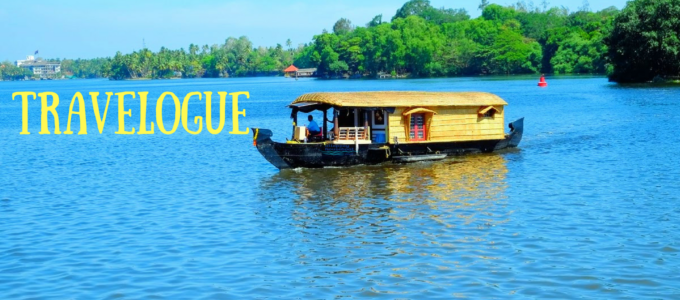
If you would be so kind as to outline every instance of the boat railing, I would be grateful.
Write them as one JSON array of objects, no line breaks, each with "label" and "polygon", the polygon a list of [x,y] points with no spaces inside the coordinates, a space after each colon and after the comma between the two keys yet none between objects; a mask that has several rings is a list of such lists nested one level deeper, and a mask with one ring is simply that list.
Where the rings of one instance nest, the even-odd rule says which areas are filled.
[{"label": "boat railing", "polygon": [[370,140],[370,128],[358,127],[339,127],[339,133],[335,140],[343,141],[364,140]]}]

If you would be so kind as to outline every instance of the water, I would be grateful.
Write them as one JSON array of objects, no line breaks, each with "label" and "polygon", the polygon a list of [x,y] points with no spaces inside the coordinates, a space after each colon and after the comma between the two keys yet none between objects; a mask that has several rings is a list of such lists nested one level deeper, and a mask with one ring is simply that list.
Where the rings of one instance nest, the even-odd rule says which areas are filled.
[{"label": "water", "polygon": [[[86,80],[42,82],[0,82],[0,299],[174,299],[309,298],[537,298],[680,298],[680,200],[678,196],[680,170],[680,88],[672,86],[619,86],[597,77],[548,78],[549,88],[536,88],[536,77],[371,81],[328,81],[275,78],[125,82]],[[193,91],[250,91],[250,99],[241,99],[239,108],[247,110],[239,126],[273,128],[275,140],[284,140],[291,132],[287,104],[302,93],[316,91],[357,91],[361,90],[487,91],[498,94],[511,104],[506,108],[506,122],[526,116],[524,138],[518,150],[407,165],[384,165],[326,169],[276,171],[252,146],[252,135],[231,135],[231,101],[227,102],[228,117],[222,134],[188,135],[181,124],[175,134],[133,135],[115,135],[118,125],[116,100],[112,99],[102,135],[98,131],[87,92],[100,91],[99,103],[103,108],[106,91],[149,91],[148,122],[155,121],[155,100],[163,91],[172,91],[181,98]],[[78,118],[74,116],[74,135],[39,135],[40,100],[31,100],[29,110],[29,135],[21,135],[21,102],[10,98],[15,91],[54,91],[60,95],[60,128],[65,132],[69,101],[77,90],[86,95],[88,135],[78,135]],[[125,108],[133,110],[125,126],[139,128],[139,98],[126,100]],[[204,115],[205,101],[191,100],[189,116]],[[174,121],[172,100],[163,106],[167,128]],[[213,110],[220,108],[214,96]]]}]

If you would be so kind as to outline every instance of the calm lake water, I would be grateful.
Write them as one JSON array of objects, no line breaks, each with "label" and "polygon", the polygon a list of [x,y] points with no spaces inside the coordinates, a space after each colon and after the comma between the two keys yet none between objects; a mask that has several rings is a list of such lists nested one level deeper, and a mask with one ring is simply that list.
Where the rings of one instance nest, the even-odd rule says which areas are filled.
[{"label": "calm lake water", "polygon": [[[548,78],[549,88],[536,88],[537,77],[329,81],[274,78],[117,82],[105,80],[86,80],[0,83],[0,299],[95,299],[392,298],[406,299],[445,298],[624,298],[680,299],[680,88],[672,86],[624,86],[608,83],[605,78],[577,77]],[[148,122],[155,121],[155,101],[162,92],[172,91],[182,99],[189,91],[213,91],[213,115],[218,119],[217,91],[250,91],[250,99],[241,98],[239,107],[247,112],[239,126],[273,128],[275,141],[290,136],[291,122],[286,105],[302,93],[317,91],[360,91],[364,90],[485,91],[498,94],[510,104],[506,109],[506,122],[525,116],[525,134],[519,149],[493,154],[463,156],[439,162],[279,171],[265,161],[252,145],[252,135],[231,135],[231,99],[227,103],[225,128],[221,134],[188,135],[181,124],[175,134],[144,135],[119,136],[117,99],[112,99],[103,133],[99,134],[88,93],[97,90],[102,111],[107,91],[149,91]],[[78,135],[78,118],[74,116],[74,135],[40,135],[40,100],[29,100],[29,135],[21,135],[21,101],[10,99],[14,91],[54,91],[60,96],[60,129],[65,132],[70,101],[77,90],[86,96],[88,135]],[[126,127],[139,129],[139,98],[126,100],[125,109],[132,109],[132,117],[126,117]],[[188,115],[205,115],[205,101],[192,100]],[[175,118],[170,98],[163,105],[167,128]]]}]

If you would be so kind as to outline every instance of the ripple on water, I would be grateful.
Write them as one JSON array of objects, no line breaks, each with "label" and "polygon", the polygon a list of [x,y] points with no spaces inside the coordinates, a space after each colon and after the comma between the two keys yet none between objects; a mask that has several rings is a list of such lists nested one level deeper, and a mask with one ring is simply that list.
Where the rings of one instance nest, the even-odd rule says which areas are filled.
[{"label": "ripple on water", "polygon": [[[122,137],[114,134],[116,123],[108,123],[104,133],[85,136],[17,135],[20,106],[17,102],[0,102],[0,145],[0,176],[0,298],[153,299],[313,298],[511,298],[677,298],[680,269],[677,187],[680,137],[672,129],[680,125],[677,114],[659,113],[659,109],[676,107],[680,89],[666,87],[634,88],[608,84],[604,78],[576,78],[559,80],[547,90],[529,90],[535,79],[496,80],[463,78],[386,81],[289,81],[281,78],[158,82],[136,82],[133,88],[148,89],[152,98],[164,91],[215,90],[258,84],[249,101],[239,103],[249,111],[241,126],[275,128],[275,138],[283,141],[290,124],[286,114],[271,107],[283,107],[300,93],[311,91],[416,89],[429,90],[479,90],[497,93],[509,102],[506,119],[526,116],[526,132],[520,149],[487,155],[474,155],[426,163],[276,171],[254,150],[249,136],[184,134]],[[85,89],[121,91],[130,88],[129,83],[100,81],[39,82],[47,90],[53,87],[66,95]],[[12,91],[29,89],[30,82],[0,83],[0,98],[8,99]],[[190,115],[202,114],[202,105],[190,106]],[[39,116],[30,115],[30,128],[38,128]],[[88,114],[88,127],[95,128],[94,116]],[[59,107],[59,114],[67,115],[67,107]],[[139,108],[130,103],[134,116]],[[132,117],[129,126],[139,126]]]}]

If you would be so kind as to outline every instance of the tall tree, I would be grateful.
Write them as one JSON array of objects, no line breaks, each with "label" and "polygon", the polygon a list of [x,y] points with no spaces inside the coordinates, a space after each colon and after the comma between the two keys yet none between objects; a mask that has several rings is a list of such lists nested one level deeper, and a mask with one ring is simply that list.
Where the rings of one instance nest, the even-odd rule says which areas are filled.
[{"label": "tall tree", "polygon": [[395,15],[392,19],[393,21],[398,18],[405,18],[412,15],[418,15],[422,13],[429,8],[431,8],[430,1],[428,0],[410,0],[405,3],[402,7],[398,9]]},{"label": "tall tree", "polygon": [[353,29],[351,21],[345,18],[341,18],[334,24],[333,28],[333,32],[336,34],[341,35],[346,34],[352,31]]},{"label": "tall tree", "polygon": [[613,29],[610,35],[605,40],[605,44],[609,47],[608,56],[613,66],[613,73],[609,76],[610,80],[618,82],[642,82],[651,80],[657,76],[667,78],[680,76],[680,17],[680,0],[636,0],[628,2],[626,6],[614,20]]},{"label": "tall tree", "polygon": [[488,0],[481,0],[481,2],[478,7],[478,9],[483,11],[485,7],[489,5],[490,4]]},{"label": "tall tree", "polygon": [[382,19],[383,15],[382,14],[378,14],[380,15],[377,15],[370,21],[366,24],[366,27],[374,27],[379,25],[382,24]]}]

